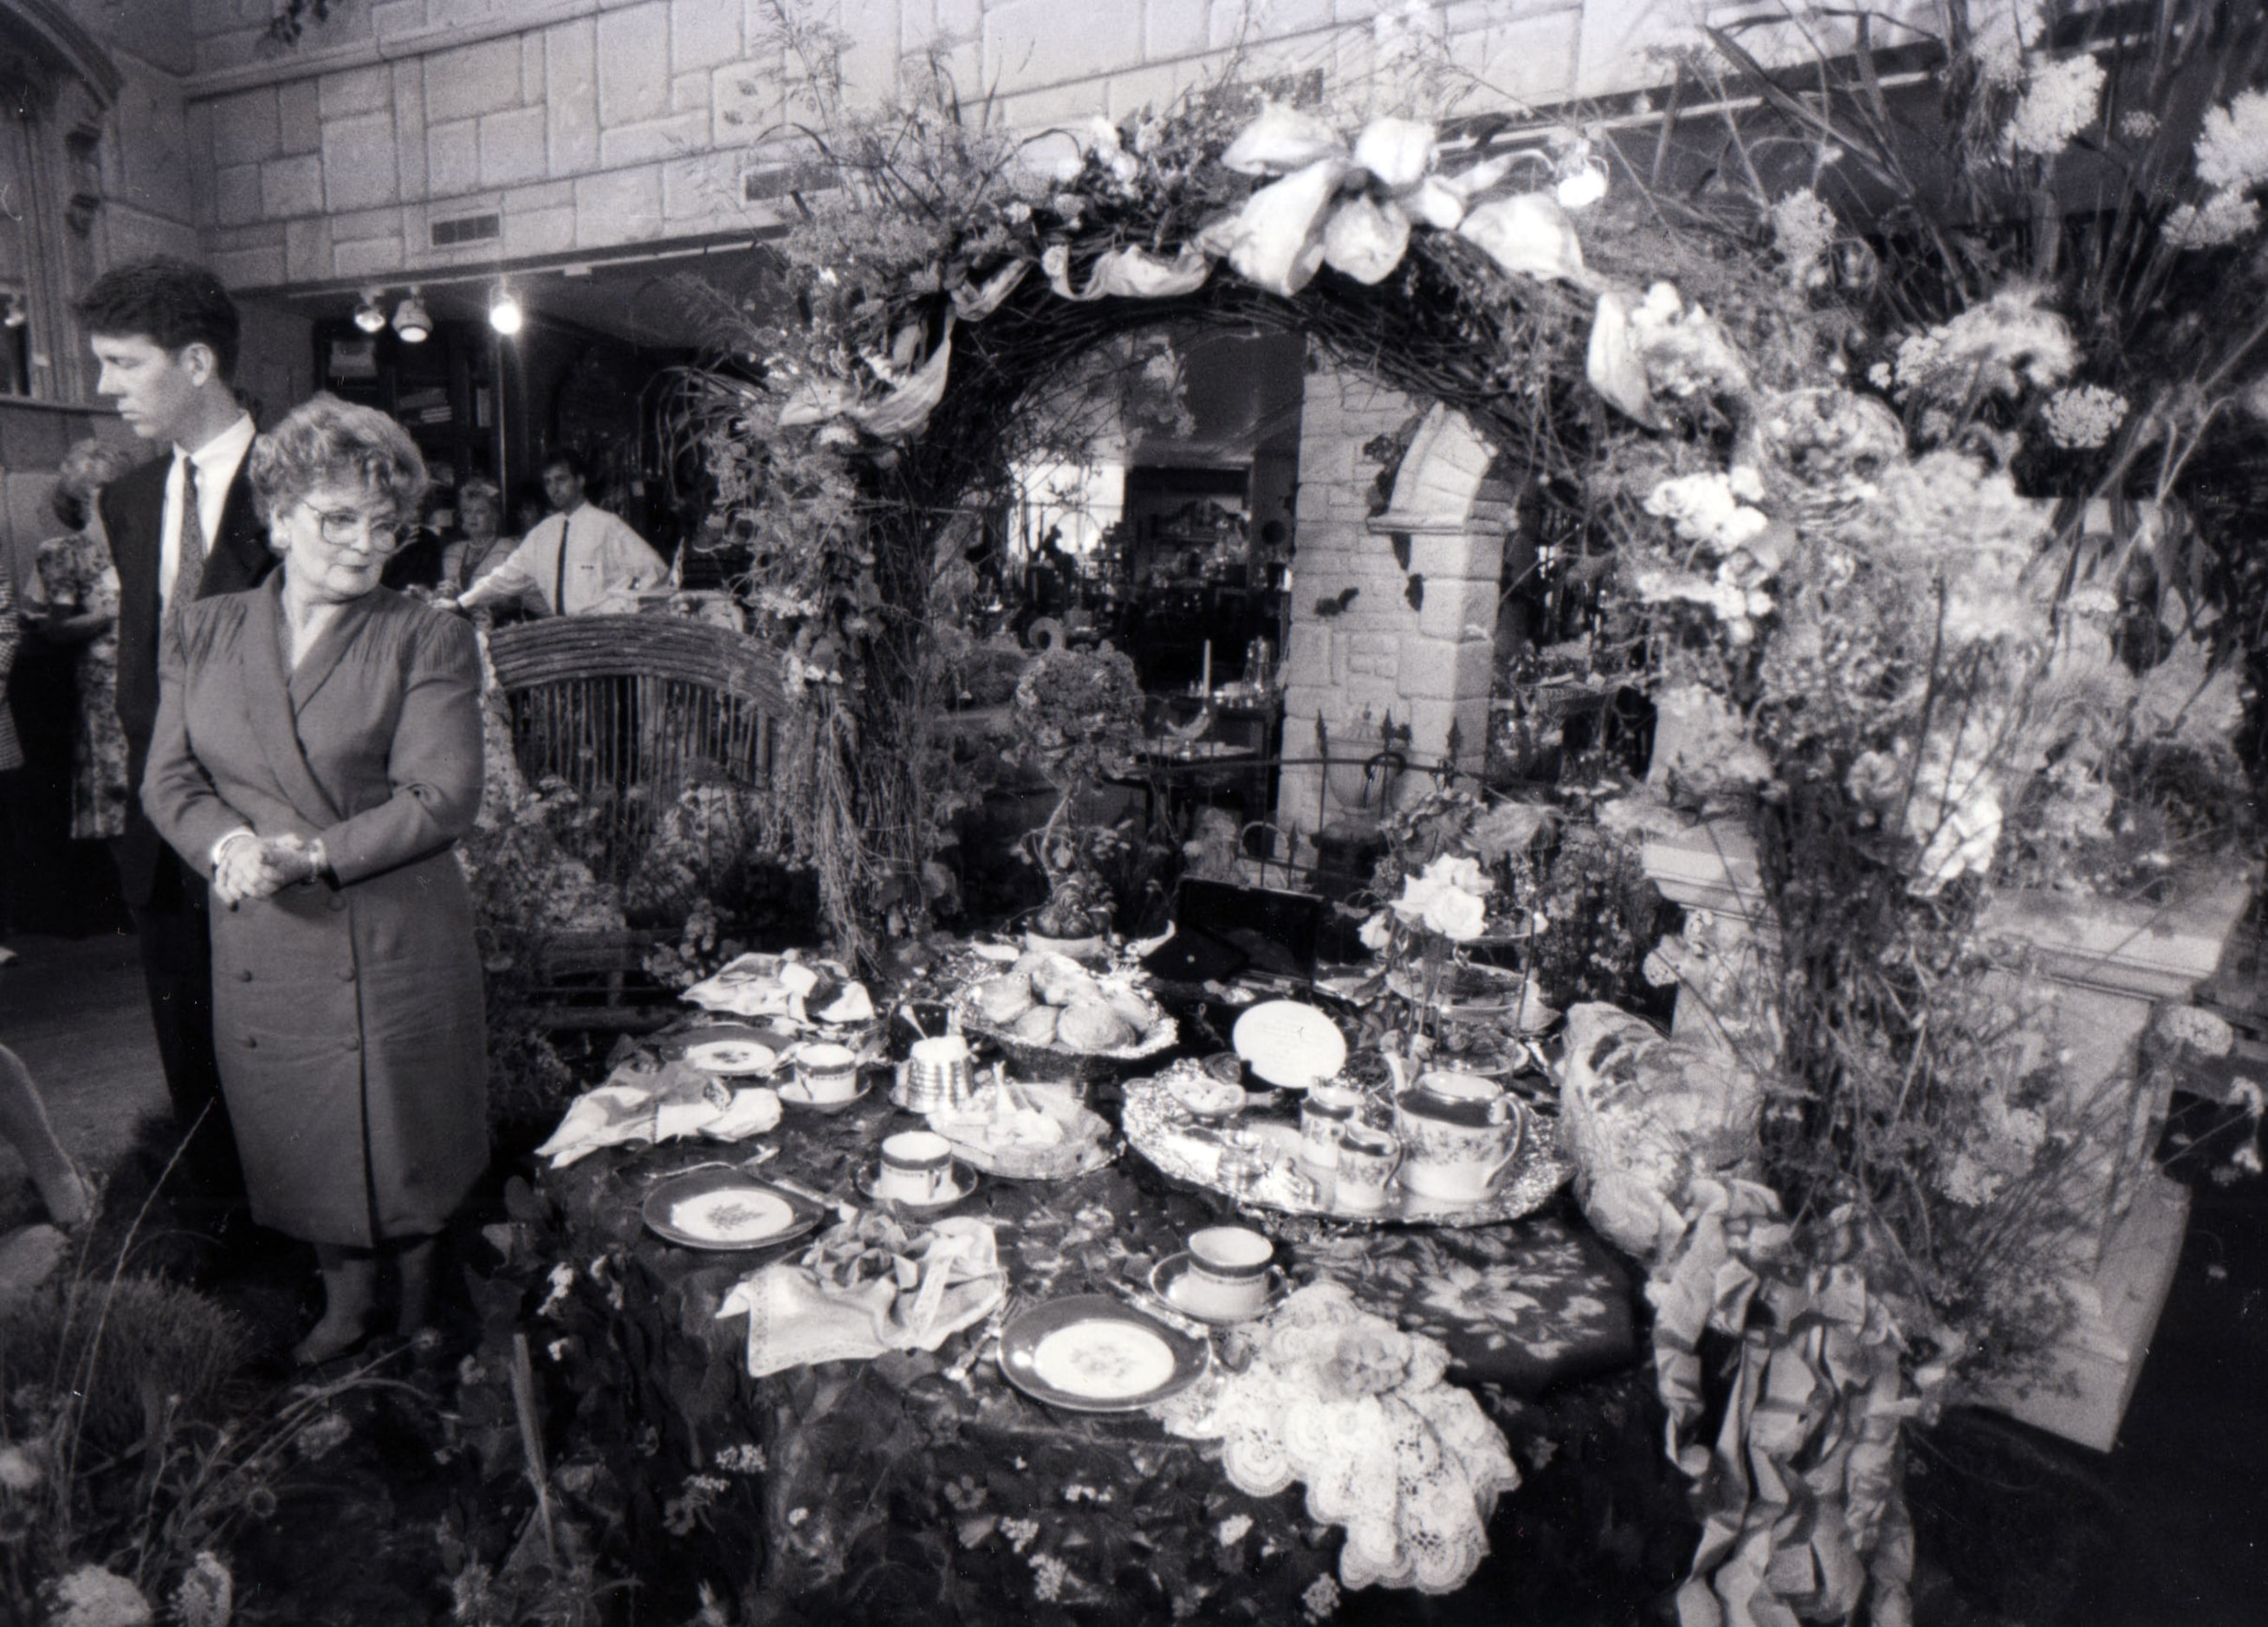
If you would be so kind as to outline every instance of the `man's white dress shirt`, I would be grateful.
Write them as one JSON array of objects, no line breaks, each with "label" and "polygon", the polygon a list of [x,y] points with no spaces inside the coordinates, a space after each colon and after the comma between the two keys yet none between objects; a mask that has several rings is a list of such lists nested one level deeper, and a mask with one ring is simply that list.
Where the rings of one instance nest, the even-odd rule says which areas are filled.
[{"label": "man's white dress shirt", "polygon": [[654,549],[621,519],[586,502],[567,513],[551,515],[534,526],[505,561],[464,592],[459,601],[465,608],[516,600],[548,615],[584,615],[597,609],[614,593],[655,587],[667,578],[667,566]]}]

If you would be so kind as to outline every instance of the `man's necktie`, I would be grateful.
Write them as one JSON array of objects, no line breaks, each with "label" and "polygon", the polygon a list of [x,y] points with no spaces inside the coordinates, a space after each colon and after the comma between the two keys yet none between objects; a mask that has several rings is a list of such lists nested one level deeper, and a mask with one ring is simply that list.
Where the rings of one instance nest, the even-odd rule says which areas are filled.
[{"label": "man's necktie", "polygon": [[200,510],[195,463],[184,457],[181,505],[173,574],[167,603],[169,617],[180,617],[198,595],[206,563],[206,548]]},{"label": "man's necktie", "polygon": [[563,597],[565,571],[567,567],[571,526],[571,521],[563,515],[562,530],[556,565],[555,587],[552,602],[553,615],[564,615],[566,612]]}]

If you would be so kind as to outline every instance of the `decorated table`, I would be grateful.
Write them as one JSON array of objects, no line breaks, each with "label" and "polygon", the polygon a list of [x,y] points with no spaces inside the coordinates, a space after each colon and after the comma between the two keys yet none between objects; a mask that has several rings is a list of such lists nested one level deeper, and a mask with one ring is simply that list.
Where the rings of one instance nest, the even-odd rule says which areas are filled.
[{"label": "decorated table", "polygon": [[[1158,1296],[1193,1231],[1240,1218],[1233,1199],[1162,1171],[1121,1140],[1115,1126],[1163,1054],[1138,1079],[1086,1088],[1106,1136],[1061,1179],[1017,1180],[960,1166],[933,1210],[872,1197],[882,1140],[922,1123],[890,1101],[887,1065],[871,1067],[850,1101],[753,1112],[746,1088],[715,1121],[740,1137],[578,1142],[516,1199],[516,1223],[497,1239],[531,1271],[548,1260],[534,1363],[584,1450],[608,1459],[631,1519],[694,1549],[712,1587],[784,1611],[976,1620],[1059,1609],[1082,1618],[1294,1620],[1373,1609],[1459,1613],[1540,1542],[1556,1556],[1553,1586],[1604,1586],[1616,1562],[1597,1544],[1597,1491],[1557,1454],[1624,1454],[1653,1483],[1650,1380],[1636,1366],[1630,1288],[1621,1266],[1560,1198],[1519,1219],[1464,1227],[1349,1224],[1250,1206],[1241,1218],[1276,1233],[1275,1276],[1256,1319],[1212,1326]],[[1189,1355],[1150,1406],[1121,1409],[1052,1394],[1023,1349],[1057,1322],[1120,1314]],[[755,1180],[808,1213],[755,1251],[672,1240],[664,1196]],[[745,1028],[688,1025],[616,1056],[615,1079],[666,1077]],[[1467,1585],[1491,1546],[1487,1587]]]}]

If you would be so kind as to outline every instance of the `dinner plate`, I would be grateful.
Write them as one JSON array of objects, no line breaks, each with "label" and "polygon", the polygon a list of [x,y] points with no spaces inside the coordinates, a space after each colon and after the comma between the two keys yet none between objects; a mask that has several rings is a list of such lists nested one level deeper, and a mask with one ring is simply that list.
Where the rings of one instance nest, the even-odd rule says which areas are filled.
[{"label": "dinner plate", "polygon": [[912,1216],[927,1216],[939,1214],[967,1199],[976,1189],[981,1178],[977,1170],[957,1157],[953,1161],[951,1183],[946,1192],[932,1201],[923,1202],[890,1196],[875,1189],[879,1167],[872,1163],[861,1168],[854,1177],[854,1184],[862,1196]]},{"label": "dinner plate", "polygon": [[687,1046],[681,1059],[696,1069],[725,1077],[770,1075],[777,1062],[777,1053],[769,1047],[750,1040],[733,1038],[706,1041]]},{"label": "dinner plate", "polygon": [[1002,1329],[998,1366],[1010,1383],[1038,1401],[1072,1411],[1098,1412],[1137,1411],[1177,1394],[1196,1381],[1206,1370],[1210,1348],[1204,1340],[1179,1331],[1110,1296],[1080,1295],[1042,1302],[1019,1314]]},{"label": "dinner plate", "polygon": [[826,1101],[814,1101],[805,1094],[799,1082],[791,1081],[775,1088],[784,1104],[801,1110],[824,1115],[839,1114],[858,1105],[868,1097],[873,1087],[873,1076],[861,1072],[852,1094],[846,1097]]},{"label": "dinner plate", "polygon": [[1336,1076],[1345,1063],[1347,1052],[1344,1038],[1329,1015],[1318,1008],[1294,1000],[1272,1000],[1252,1006],[1239,1017],[1231,1034],[1233,1048],[1260,1079],[1280,1087],[1299,1087]]},{"label": "dinner plate", "polygon": [[1151,1290],[1179,1313],[1211,1326],[1234,1326],[1257,1320],[1272,1311],[1288,1293],[1288,1283],[1281,1268],[1270,1266],[1266,1275],[1267,1289],[1262,1302],[1248,1312],[1228,1314],[1201,1309],[1184,1300],[1175,1290],[1189,1272],[1193,1259],[1185,1250],[1163,1258],[1153,1266],[1148,1279]]},{"label": "dinner plate", "polygon": [[806,1234],[815,1228],[828,1212],[806,1199],[733,1168],[693,1170],[662,1181],[648,1192],[640,1212],[646,1226],[666,1240],[689,1248],[721,1252],[742,1252],[764,1248]]}]

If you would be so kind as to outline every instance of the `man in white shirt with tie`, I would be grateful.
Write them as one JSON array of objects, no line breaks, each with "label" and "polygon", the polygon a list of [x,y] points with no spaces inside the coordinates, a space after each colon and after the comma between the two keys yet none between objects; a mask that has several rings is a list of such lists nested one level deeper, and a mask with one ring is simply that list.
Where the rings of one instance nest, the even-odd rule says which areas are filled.
[{"label": "man in white shirt with tie", "polygon": [[[161,630],[175,605],[256,586],[275,567],[243,468],[255,431],[231,387],[239,347],[239,318],[222,283],[205,267],[160,257],[119,266],[98,279],[76,307],[100,370],[96,393],[117,401],[122,420],[160,454],[104,488],[98,503],[119,578],[117,711],[127,740],[129,789],[138,792],[158,710]],[[180,1130],[202,1123],[182,1161],[191,1207],[217,1220],[241,1195],[235,1150],[212,1052],[210,963],[203,879],[180,861],[148,823],[136,794],[128,798],[125,830],[114,844],[126,899],[134,915],[162,1064]]]},{"label": "man in white shirt with tie", "polygon": [[630,606],[608,603],[619,595],[659,585],[667,579],[667,565],[635,530],[613,514],[590,504],[585,494],[585,469],[573,453],[562,449],[542,468],[543,490],[556,512],[534,527],[503,563],[467,590],[455,602],[462,609],[515,601],[542,615],[577,615]]}]

